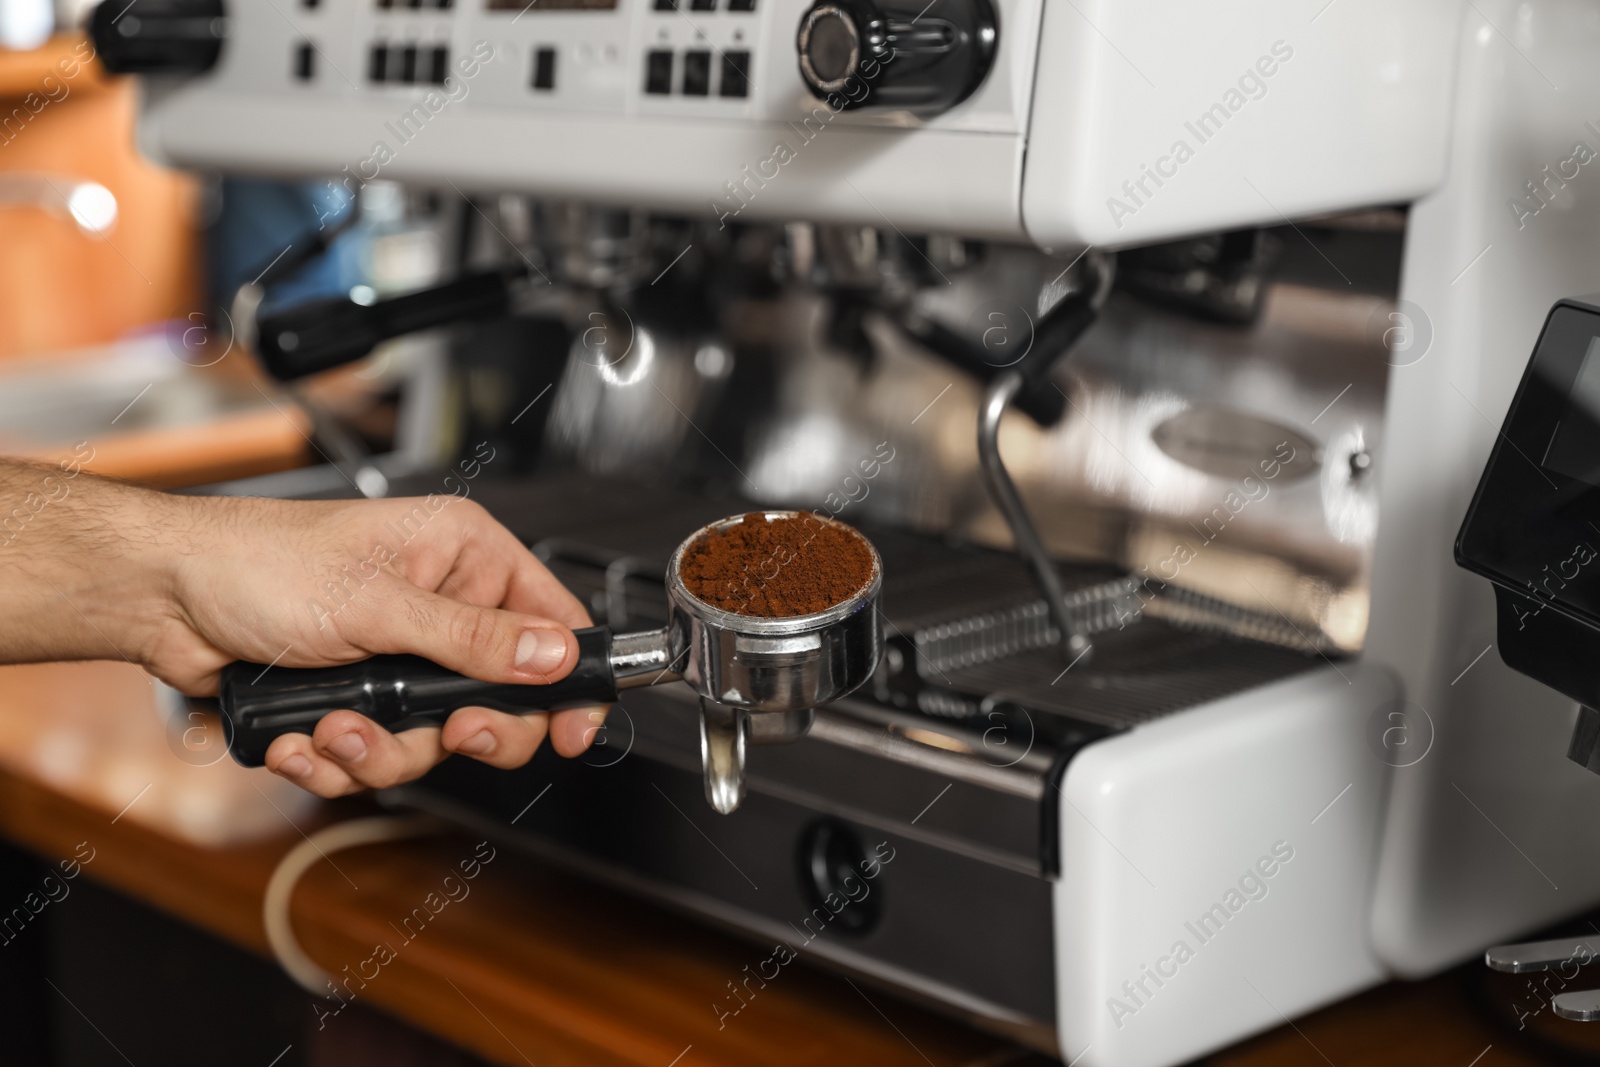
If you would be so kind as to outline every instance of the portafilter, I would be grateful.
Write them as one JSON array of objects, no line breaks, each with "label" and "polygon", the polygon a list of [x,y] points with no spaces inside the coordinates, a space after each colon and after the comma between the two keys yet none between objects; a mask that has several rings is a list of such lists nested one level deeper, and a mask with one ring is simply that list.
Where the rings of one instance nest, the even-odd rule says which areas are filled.
[{"label": "portafilter", "polygon": [[[748,520],[741,514],[701,527],[675,550],[667,570],[668,623],[663,629],[614,635],[606,626],[576,630],[580,658],[569,675],[547,686],[478,681],[417,656],[387,655],[329,668],[291,668],[236,662],[222,670],[218,700],[229,751],[242,766],[262,766],[270,741],[287,732],[310,734],[326,713],[350,708],[392,731],[440,724],[457,708],[480,706],[515,713],[614,702],[622,690],[683,679],[698,692],[705,792],[717,812],[732,813],[743,801],[746,746],[796,740],[808,733],[815,708],[850,693],[873,675],[882,650],[881,559],[868,541],[852,528],[823,517],[807,517],[839,527],[863,542],[871,557],[870,579],[859,590],[825,610],[799,616],[767,617],[725,611],[699,599],[685,586],[680,570],[686,551],[702,539]],[[764,520],[802,518],[798,511],[756,512]],[[784,566],[805,566],[804,553],[794,553]]]}]

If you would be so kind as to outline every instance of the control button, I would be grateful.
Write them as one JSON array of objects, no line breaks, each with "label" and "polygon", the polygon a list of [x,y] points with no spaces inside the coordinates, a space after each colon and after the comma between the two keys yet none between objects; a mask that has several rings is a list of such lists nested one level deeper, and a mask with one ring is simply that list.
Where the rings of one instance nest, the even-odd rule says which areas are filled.
[{"label": "control button", "polygon": [[540,47],[535,49],[532,83],[533,89],[549,91],[555,88],[556,49],[552,47]]},{"label": "control button", "polygon": [[95,52],[105,69],[116,74],[130,73],[193,74],[210,70],[217,62],[229,30],[222,0],[163,0],[157,4],[148,1],[140,5],[102,3],[94,7],[89,19],[89,31]]},{"label": "control button", "polygon": [[438,85],[445,85],[449,70],[449,49],[445,46],[436,46],[431,49],[429,56],[429,63],[428,80],[432,83]]},{"label": "control button", "polygon": [[798,39],[801,69],[805,80],[815,93],[835,93],[845,88],[851,78],[865,79],[860,70],[864,60],[882,60],[887,54],[886,43],[874,49],[872,44],[887,41],[886,27],[873,9],[864,5],[856,9],[833,3],[819,3],[803,18]]},{"label": "control button", "polygon": [[722,54],[719,93],[721,97],[736,98],[744,98],[748,96],[749,88],[749,74],[751,53],[747,51],[730,51]]},{"label": "control button", "polygon": [[690,9],[694,11],[716,11],[716,0],[691,0]]},{"label": "control button", "polygon": [[796,44],[802,78],[813,95],[837,108],[876,106],[900,108],[927,115],[945,111],[968,98],[984,81],[994,62],[999,32],[994,0],[972,0],[960,5],[945,5],[938,14],[907,19],[903,10],[890,10],[884,0],[817,0],[801,19]]},{"label": "control button", "polygon": [[434,0],[433,6],[442,10],[447,10],[453,8],[453,0]]},{"label": "control button", "polygon": [[752,12],[756,10],[756,0],[729,0],[728,6],[727,10],[731,12]]},{"label": "control button", "polygon": [[418,48],[414,45],[406,45],[400,51],[398,80],[406,84],[412,84],[416,82],[418,73]]},{"label": "control button", "polygon": [[380,9],[386,10],[393,8],[393,0],[376,0],[376,6]]},{"label": "control button", "polygon": [[414,10],[419,10],[422,6],[422,0],[406,0],[406,6]]},{"label": "control button", "polygon": [[682,92],[690,96],[708,96],[710,91],[711,57],[710,51],[694,50],[685,53]]},{"label": "control button", "polygon": [[647,72],[645,86],[646,94],[670,94],[674,59],[673,51],[667,50],[652,50],[647,55]]},{"label": "control button", "polygon": [[374,44],[369,51],[368,70],[368,79],[376,84],[386,81],[388,50],[384,44]]},{"label": "control button", "polygon": [[294,58],[294,75],[297,80],[308,81],[314,77],[315,51],[310,41],[301,41],[296,48]]},{"label": "control button", "polygon": [[838,819],[824,818],[811,823],[802,834],[799,852],[801,889],[812,905],[835,910],[827,903],[830,896],[835,906],[844,901],[829,926],[849,935],[861,936],[870,932],[878,923],[882,909],[882,892],[880,884],[867,878],[867,871],[878,872],[868,858],[859,836],[850,826]]},{"label": "control button", "polygon": [[678,0],[654,0],[653,8],[657,11],[677,11],[679,6]]}]

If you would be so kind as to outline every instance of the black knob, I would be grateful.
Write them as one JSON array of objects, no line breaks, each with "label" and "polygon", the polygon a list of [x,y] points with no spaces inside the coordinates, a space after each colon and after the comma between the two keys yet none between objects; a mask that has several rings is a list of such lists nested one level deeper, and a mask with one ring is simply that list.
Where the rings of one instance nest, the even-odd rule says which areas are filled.
[{"label": "black knob", "polygon": [[824,818],[811,823],[801,835],[799,853],[800,880],[802,892],[814,909],[825,908],[832,917],[828,928],[853,936],[864,936],[875,928],[882,914],[882,886],[873,882],[882,867],[869,857],[858,835],[848,824],[833,818]]},{"label": "black knob", "polygon": [[211,69],[218,60],[227,31],[223,0],[106,0],[94,9],[89,28],[93,45],[104,67],[112,73],[157,74],[201,73]]},{"label": "black knob", "polygon": [[883,0],[817,0],[801,19],[797,39],[801,76],[812,93],[838,111],[869,106],[905,109],[924,115],[940,113],[968,98],[982,83],[993,64],[998,37],[997,13],[991,0]]}]

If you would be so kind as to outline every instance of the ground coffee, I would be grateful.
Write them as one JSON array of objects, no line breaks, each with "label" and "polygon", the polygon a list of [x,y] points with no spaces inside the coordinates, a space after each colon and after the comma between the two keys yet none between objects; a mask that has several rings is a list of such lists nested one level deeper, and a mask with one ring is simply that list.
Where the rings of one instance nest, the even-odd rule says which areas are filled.
[{"label": "ground coffee", "polygon": [[763,513],[745,514],[744,521],[707,534],[687,547],[680,562],[680,575],[689,592],[704,603],[732,613],[769,618],[800,616],[825,610],[860,592],[873,578],[873,556],[865,539],[851,527],[810,513],[768,519]]}]

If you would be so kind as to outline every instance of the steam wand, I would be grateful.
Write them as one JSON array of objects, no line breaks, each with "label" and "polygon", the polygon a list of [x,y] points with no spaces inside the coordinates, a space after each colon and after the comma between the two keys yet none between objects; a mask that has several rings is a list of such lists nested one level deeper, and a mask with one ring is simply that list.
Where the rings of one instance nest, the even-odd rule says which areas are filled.
[{"label": "steam wand", "polygon": [[977,441],[984,485],[1000,509],[1012,533],[1018,551],[1030,565],[1046,603],[1047,610],[1068,655],[1080,658],[1092,648],[1087,634],[1074,626],[1067,610],[1065,593],[1055,563],[1047,550],[1006,467],[1000,451],[998,437],[1003,416],[1018,394],[1049,382],[1049,373],[1095,320],[1109,294],[1115,275],[1115,257],[1109,253],[1087,253],[1084,257],[1084,284],[1059,302],[1037,326],[1032,352],[1016,367],[1007,369],[991,382],[980,412]]}]

